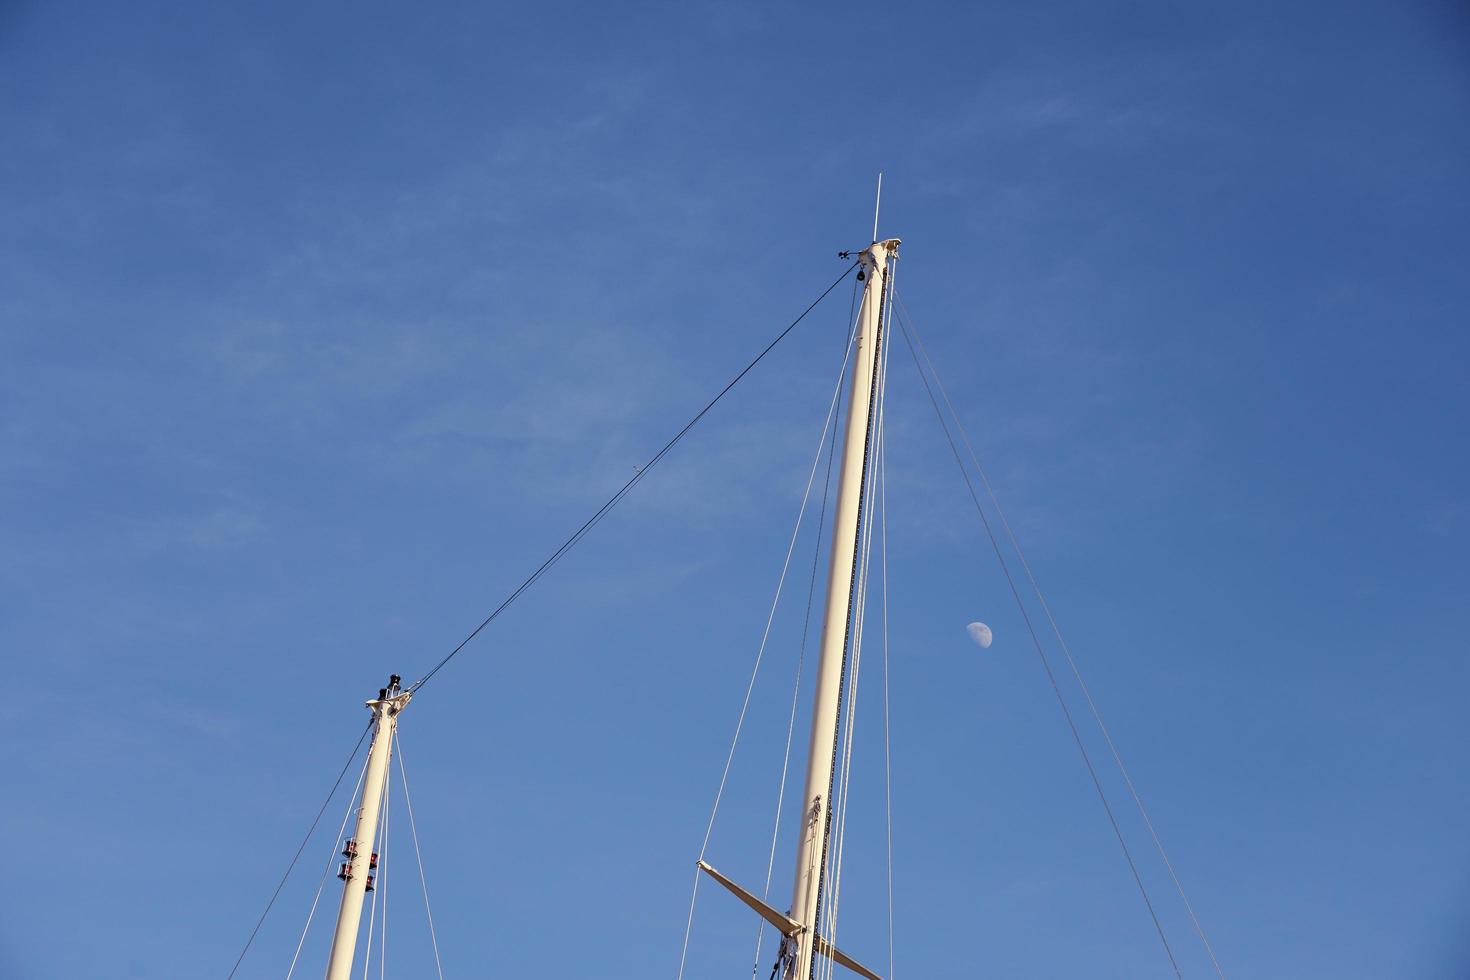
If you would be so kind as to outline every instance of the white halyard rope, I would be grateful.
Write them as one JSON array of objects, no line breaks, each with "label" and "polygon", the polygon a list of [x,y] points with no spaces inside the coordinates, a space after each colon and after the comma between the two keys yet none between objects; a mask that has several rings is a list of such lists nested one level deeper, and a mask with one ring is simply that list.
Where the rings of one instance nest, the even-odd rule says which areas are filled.
[{"label": "white halyard rope", "polygon": [[[386,946],[388,938],[388,919],[389,907],[387,889],[388,879],[386,873],[388,862],[391,792],[391,757],[393,746],[390,741],[390,762],[385,768],[383,807],[383,830],[379,845],[379,864],[375,892],[380,894],[383,907],[383,913],[380,931],[380,950],[379,954],[380,980],[384,980],[386,968]],[[393,730],[396,736],[396,724]]]},{"label": "white halyard rope", "polygon": [[[854,624],[849,662],[847,711],[844,720],[838,784],[832,817],[836,827],[828,864],[829,872],[828,909],[823,921],[823,933],[832,947],[836,947],[847,815],[849,803],[858,690],[866,619],[866,604],[869,575],[873,522],[867,521],[864,526],[861,544],[858,581],[853,600],[854,610]],[[879,404],[875,417],[874,456],[880,451],[882,434],[881,427],[881,386],[884,382],[880,377]],[[877,481],[870,481],[863,513],[871,514]],[[834,970],[834,961],[827,957],[822,966],[822,973],[830,977]]]},{"label": "white halyard rope", "polygon": [[[845,370],[853,348],[852,337],[850,333],[826,418],[812,463],[793,531],[789,541],[773,599],[742,704],[699,854],[699,861],[704,860],[711,837],[759,672],[807,506],[829,427],[832,423],[840,393]],[[679,980],[683,978],[701,874],[696,866],[678,973]]]},{"label": "white halyard rope", "polygon": [[[767,867],[762,897],[768,901],[780,828],[798,705],[812,601],[821,549],[821,533],[825,525],[825,520],[819,518],[807,604],[807,621],[803,627],[803,633],[793,681],[791,704],[788,717],[788,730],[785,743]],[[854,316],[854,309],[849,310],[846,354],[839,370],[822,437],[818,446],[818,459],[830,433],[832,438],[827,465],[827,481],[824,487],[821,515],[825,517],[837,433],[832,425],[841,401],[841,391],[856,336],[857,322]],[[752,978],[758,977],[765,925],[761,923],[757,927],[756,941],[752,964]],[[854,293],[854,305],[856,298],[856,287]]]},{"label": "white halyard rope", "polygon": [[889,967],[886,980],[894,980],[893,919],[893,877],[891,745],[889,666],[889,625],[887,528],[886,521],[886,439],[879,456],[879,508],[881,544],[880,556],[882,577],[882,643],[883,665],[883,707],[885,794],[888,953]]},{"label": "white halyard rope", "polygon": [[436,971],[439,980],[443,980],[442,964],[430,904],[419,841],[416,829],[416,822],[406,775],[406,769],[399,739],[395,728],[395,745],[398,750],[397,755],[400,773],[400,778],[412,836],[431,942],[435,959]]},{"label": "white halyard rope", "polygon": [[[370,911],[370,919],[365,946],[363,968],[363,980],[367,980],[368,971],[371,958],[378,897],[378,890],[374,888]],[[382,848],[385,837],[387,814],[386,802],[380,809],[377,833],[375,837],[375,847]],[[385,799],[391,767],[385,766],[383,777],[381,798]],[[368,870],[367,874],[371,874],[371,849],[368,856]],[[390,743],[389,748],[390,756],[392,747]]]},{"label": "white halyard rope", "polygon": [[[828,910],[822,921],[822,933],[832,948],[837,948],[837,939],[847,816],[849,804],[861,658],[865,633],[868,589],[872,567],[871,552],[876,524],[870,517],[864,521],[859,550],[859,569],[853,601],[853,628],[850,654],[847,711],[844,723],[838,785],[832,816],[837,828],[828,858]],[[884,451],[887,371],[887,348],[892,333],[886,333],[882,339],[882,349],[878,351],[871,466],[875,468]],[[869,480],[862,513],[872,516],[878,492],[878,480]],[[830,978],[835,972],[836,961],[828,956],[819,968],[819,973]]]},{"label": "white halyard rope", "polygon": [[337,835],[333,842],[326,866],[320,879],[305,923],[286,975],[286,980],[291,980],[321,896],[325,882],[333,866],[337,863],[338,853],[337,848],[341,844],[346,825],[353,813],[358,791],[365,776],[369,759],[365,757],[359,777],[348,799],[348,806]]}]

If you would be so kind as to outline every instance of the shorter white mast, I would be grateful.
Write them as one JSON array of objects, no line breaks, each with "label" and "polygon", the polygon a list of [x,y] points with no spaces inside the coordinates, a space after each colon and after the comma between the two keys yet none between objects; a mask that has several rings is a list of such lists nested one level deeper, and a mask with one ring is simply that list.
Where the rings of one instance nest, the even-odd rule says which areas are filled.
[{"label": "shorter white mast", "polygon": [[394,674],[388,687],[380,690],[378,699],[365,702],[374,715],[374,731],[362,786],[361,799],[354,836],[346,842],[343,854],[347,859],[338,875],[345,881],[325,980],[350,980],[360,928],[360,917],[366,893],[372,887],[377,864],[376,837],[382,800],[398,715],[412,697],[412,691],[401,690],[400,676]]}]

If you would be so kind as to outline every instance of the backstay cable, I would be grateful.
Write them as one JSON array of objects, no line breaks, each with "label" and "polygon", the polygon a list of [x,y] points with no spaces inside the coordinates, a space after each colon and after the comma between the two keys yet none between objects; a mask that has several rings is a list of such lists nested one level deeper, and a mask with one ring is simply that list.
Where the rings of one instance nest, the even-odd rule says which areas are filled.
[{"label": "backstay cable", "polygon": [[1218,976],[1224,980],[1223,971],[1209,940],[1125,764],[1062,633],[1031,566],[1012,528],[985,469],[981,464],[967,430],[950,400],[944,385],[900,296],[898,301],[905,320],[913,331],[914,341],[957,428],[973,465],[1001,522],[1007,538],[1024,571],[1093,717],[1180,898]]},{"label": "backstay cable", "polygon": [[1182,980],[1182,974],[1136,864],[1062,692],[1004,555],[940,407],[911,337],[906,316],[900,316],[899,324],[916,368],[985,530],[1031,638],[1039,659],[1096,791],[1176,977]]}]

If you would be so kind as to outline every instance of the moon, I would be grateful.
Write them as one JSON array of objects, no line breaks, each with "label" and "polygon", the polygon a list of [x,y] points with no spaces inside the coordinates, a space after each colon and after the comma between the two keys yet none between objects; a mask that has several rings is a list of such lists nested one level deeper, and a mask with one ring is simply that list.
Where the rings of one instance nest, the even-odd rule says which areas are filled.
[{"label": "moon", "polygon": [[988,648],[992,645],[993,636],[991,628],[983,622],[972,622],[965,627],[969,635],[981,648]]}]

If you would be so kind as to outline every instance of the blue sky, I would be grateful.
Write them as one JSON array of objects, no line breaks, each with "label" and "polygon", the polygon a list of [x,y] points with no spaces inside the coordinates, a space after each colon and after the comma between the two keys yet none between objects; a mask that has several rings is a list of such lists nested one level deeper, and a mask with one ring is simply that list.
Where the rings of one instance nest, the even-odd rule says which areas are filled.
[{"label": "blue sky", "polygon": [[[12,691],[0,973],[34,978],[224,976],[389,673],[423,673],[839,272],[834,252],[866,243],[874,173],[885,171],[883,234],[905,238],[899,290],[934,353],[1230,977],[1462,978],[1470,968],[1467,604],[1470,235],[1470,18],[1454,3],[791,5],[183,5],[10,2],[0,11],[0,642]],[[569,558],[421,693],[402,729],[442,948],[450,974],[675,975],[694,861],[825,407],[848,304],[840,289]],[[896,974],[933,977],[1168,977],[1169,970],[912,372],[893,361],[890,431]],[[798,603],[783,605],[708,858],[748,885],[763,880],[800,619]],[[861,729],[842,942],[861,959],[886,962],[880,729]],[[282,976],[341,812],[335,803],[240,974]],[[688,976],[736,975],[749,967],[754,918],[727,896],[701,890]],[[1211,971],[1112,774],[1108,783],[1186,977]],[[421,918],[409,889],[394,893],[394,969],[430,975]],[[302,975],[320,974],[327,934],[310,935]],[[964,637],[973,618],[996,628],[988,652]],[[777,851],[776,902],[784,906],[790,839]]]}]

